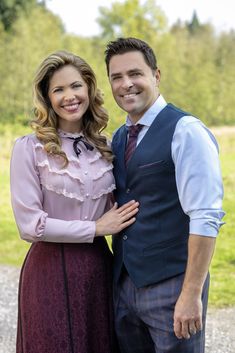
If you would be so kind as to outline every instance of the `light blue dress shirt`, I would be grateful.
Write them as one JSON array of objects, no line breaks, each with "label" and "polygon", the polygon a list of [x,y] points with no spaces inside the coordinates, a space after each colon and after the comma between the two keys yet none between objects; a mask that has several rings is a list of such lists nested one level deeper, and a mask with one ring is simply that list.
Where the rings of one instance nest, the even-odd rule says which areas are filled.
[{"label": "light blue dress shirt", "polygon": [[[173,137],[171,148],[172,158],[175,165],[176,183],[180,202],[183,210],[190,217],[190,234],[204,236],[215,237],[217,236],[220,226],[225,223],[221,221],[225,213],[222,211],[223,188],[218,153],[218,145],[213,135],[207,127],[198,119],[192,116],[184,116],[177,123]],[[138,136],[137,146],[142,139],[156,117],[167,104],[163,97],[160,95],[152,106],[145,113],[137,123],[144,125]],[[131,120],[127,116],[126,125],[128,126],[132,124]]]}]

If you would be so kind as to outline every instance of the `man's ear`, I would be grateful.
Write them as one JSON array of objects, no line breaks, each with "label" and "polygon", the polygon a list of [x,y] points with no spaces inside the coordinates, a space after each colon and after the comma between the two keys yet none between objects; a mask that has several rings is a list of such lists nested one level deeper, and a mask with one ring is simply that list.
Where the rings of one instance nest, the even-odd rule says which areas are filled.
[{"label": "man's ear", "polygon": [[161,74],[160,69],[157,68],[155,72],[156,81],[156,85],[159,86],[161,77]]}]

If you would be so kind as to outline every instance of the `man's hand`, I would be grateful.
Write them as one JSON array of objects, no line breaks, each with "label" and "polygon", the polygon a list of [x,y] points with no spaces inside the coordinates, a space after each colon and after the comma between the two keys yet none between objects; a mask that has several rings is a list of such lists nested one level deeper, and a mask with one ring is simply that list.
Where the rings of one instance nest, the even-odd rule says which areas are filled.
[{"label": "man's hand", "polygon": [[202,307],[201,296],[190,293],[184,293],[182,292],[178,299],[175,307],[174,316],[174,331],[176,336],[180,339],[182,338],[189,339],[191,335],[195,334],[202,329]]}]

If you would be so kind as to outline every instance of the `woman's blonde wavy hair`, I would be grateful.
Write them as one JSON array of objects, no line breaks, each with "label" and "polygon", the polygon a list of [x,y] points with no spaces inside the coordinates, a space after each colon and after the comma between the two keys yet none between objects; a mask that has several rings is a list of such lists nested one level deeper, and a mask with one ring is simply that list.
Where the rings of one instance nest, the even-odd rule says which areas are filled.
[{"label": "woman's blonde wavy hair", "polygon": [[48,92],[50,80],[54,73],[58,70],[67,65],[71,65],[76,68],[88,86],[89,106],[85,114],[82,119],[82,130],[84,135],[100,152],[105,159],[110,162],[112,161],[113,157],[111,150],[107,145],[107,138],[100,133],[106,128],[108,120],[108,114],[102,105],[104,102],[100,91],[97,87],[96,77],[90,66],[80,57],[66,51],[57,51],[46,58],[39,67],[36,73],[33,84],[34,119],[32,120],[31,125],[34,130],[37,137],[43,144],[46,152],[49,154],[60,156],[64,161],[63,168],[68,164],[68,159],[65,153],[61,148],[61,140],[58,134],[58,121],[57,116],[52,107],[49,99]]}]

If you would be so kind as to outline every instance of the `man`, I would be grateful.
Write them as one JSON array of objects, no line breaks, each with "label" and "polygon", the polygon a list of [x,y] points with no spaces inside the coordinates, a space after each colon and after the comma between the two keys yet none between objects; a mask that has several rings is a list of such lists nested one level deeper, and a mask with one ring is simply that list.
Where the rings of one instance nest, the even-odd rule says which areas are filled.
[{"label": "man", "polygon": [[120,127],[114,135],[112,145],[115,157],[114,164],[114,172],[117,188],[115,196],[119,206],[133,198],[139,202],[139,212],[136,217],[136,222],[113,238],[114,264],[114,276],[115,282],[114,293],[116,318],[115,325],[122,353],[204,353],[205,335],[205,320],[208,295],[209,279],[208,270],[215,246],[215,241],[224,213],[221,208],[223,193],[218,156],[218,147],[215,139],[209,130],[198,119],[166,102],[159,91],[160,74],[153,51],[147,43],[135,38],[120,38],[115,41],[108,43],[105,54],[108,75],[114,97],[118,105],[128,114],[126,124]]}]

